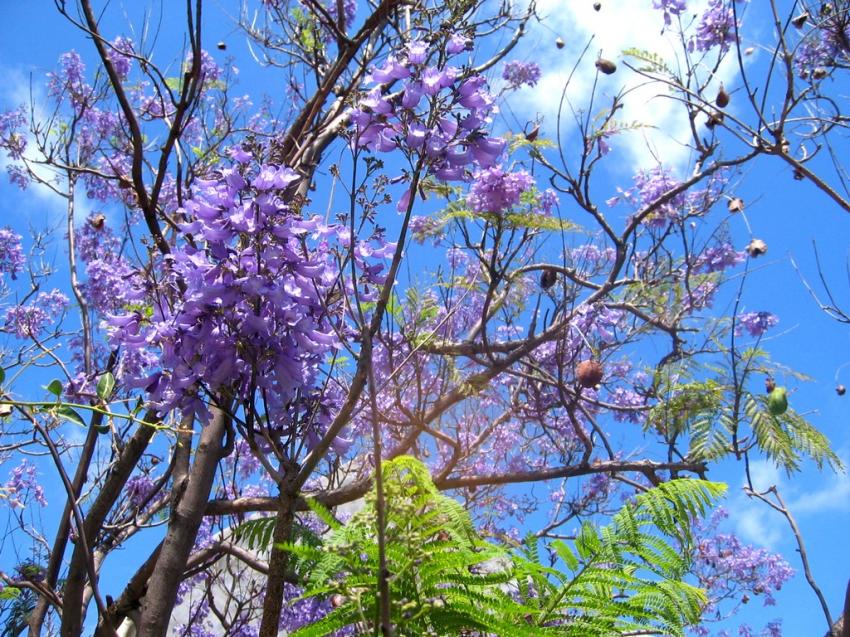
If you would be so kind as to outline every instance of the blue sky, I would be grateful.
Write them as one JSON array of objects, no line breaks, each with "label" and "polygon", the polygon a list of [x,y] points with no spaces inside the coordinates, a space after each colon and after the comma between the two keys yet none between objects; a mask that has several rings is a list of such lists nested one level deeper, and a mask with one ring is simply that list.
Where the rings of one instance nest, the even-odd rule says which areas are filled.
[{"label": "blue sky", "polygon": [[[793,407],[806,415],[831,439],[838,454],[850,465],[850,394],[839,398],[834,390],[837,381],[850,386],[850,328],[836,323],[817,308],[791,261],[816,290],[821,291],[812,245],[816,242],[826,276],[838,300],[850,308],[850,285],[846,268],[850,252],[850,214],[839,210],[809,183],[794,181],[787,166],[777,160],[763,160],[746,167],[734,192],[747,202],[746,213],[730,219],[730,229],[736,246],[743,249],[752,234],[768,242],[769,254],[754,263],[743,294],[745,311],[771,310],[782,322],[761,342],[774,359],[813,378],[804,384],[789,377],[778,380],[790,386]],[[515,59],[540,61],[545,73],[540,86],[517,93],[503,112],[506,127],[545,115],[551,123],[565,75],[591,35],[590,60],[601,49],[606,57],[619,59],[619,51],[631,45],[668,55],[672,47],[660,35],[661,15],[648,9],[651,0],[608,0],[599,14],[585,0],[569,2],[570,11],[559,11],[557,0],[540,2],[541,14],[553,13],[514,53]],[[808,465],[801,474],[788,477],[766,462],[755,463],[754,473],[763,484],[778,484],[804,534],[814,574],[837,615],[850,571],[850,548],[845,540],[850,523],[850,483],[846,476],[818,472]],[[0,39],[0,68],[6,81],[0,90],[0,107],[13,107],[29,97],[29,77],[36,92],[62,52],[74,47],[88,60],[94,60],[92,44],[56,13],[51,3],[3,3],[4,37]],[[778,596],[778,607],[762,609],[756,600],[747,606],[745,619],[757,625],[782,616],[786,635],[822,634],[822,616],[816,600],[804,581],[790,531],[779,515],[746,499],[741,492],[743,466],[728,461],[711,472],[710,478],[730,482],[730,494],[726,503],[732,514],[730,523],[745,539],[783,553],[799,574]],[[673,106],[653,88],[641,88],[629,95],[623,120],[637,119],[656,127],[613,139],[615,166],[599,183],[601,200],[616,193],[616,186],[627,187],[634,171],[654,165],[657,156],[685,171],[689,157],[678,142]],[[239,69],[240,89],[258,99],[257,91],[274,89],[273,75],[256,70],[245,44],[226,17],[227,3],[208,4],[205,47],[221,62],[232,54]],[[27,228],[54,224],[60,209],[54,199],[31,191],[24,195],[4,179],[0,180],[0,226],[12,225],[25,235]],[[138,2],[124,2],[111,5],[114,30],[110,35],[131,34],[128,19],[139,29]],[[568,93],[577,100],[588,91],[593,74],[591,66],[575,75]],[[753,44],[770,26],[753,6],[745,24]],[[173,24],[167,17],[161,23],[160,45],[171,51],[182,23]],[[736,69],[724,66],[719,72],[729,89],[739,88]],[[757,47],[747,61],[756,74],[765,62],[765,53]],[[617,73],[600,86],[603,93],[615,91],[625,74]],[[568,45],[560,52],[553,44],[558,34]],[[229,44],[226,54],[214,50],[219,39]]]}]

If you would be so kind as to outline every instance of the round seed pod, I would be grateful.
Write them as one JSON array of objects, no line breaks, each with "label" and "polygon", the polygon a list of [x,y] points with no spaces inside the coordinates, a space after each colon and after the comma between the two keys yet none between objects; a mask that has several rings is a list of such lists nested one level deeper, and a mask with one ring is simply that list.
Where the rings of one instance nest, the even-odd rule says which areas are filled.
[{"label": "round seed pod", "polygon": [[604,374],[604,370],[600,362],[590,359],[579,362],[576,368],[576,378],[581,386],[585,388],[593,388],[601,382]]},{"label": "round seed pod", "polygon": [[844,396],[846,392],[846,387],[842,384],[840,384],[836,386],[835,390],[838,396]]},{"label": "round seed pod", "polygon": [[557,271],[551,268],[547,268],[542,271],[540,278],[540,287],[545,290],[547,290],[553,286],[557,281]]},{"label": "round seed pod", "polygon": [[603,58],[598,58],[595,62],[596,68],[601,72],[607,75],[610,75],[616,72],[617,66],[613,61]]},{"label": "round seed pod", "polygon": [[767,402],[769,413],[774,416],[778,416],[785,413],[788,408],[787,391],[785,387],[777,386],[769,394]]},{"label": "round seed pod", "polygon": [[600,11],[602,6],[601,2],[594,2],[593,7],[594,10],[598,12],[599,11]]},{"label": "round seed pod", "polygon": [[563,49],[565,45],[564,41],[561,37],[557,37],[555,41],[555,44],[558,49]]},{"label": "round seed pod", "polygon": [[766,254],[768,248],[766,243],[760,239],[754,239],[747,245],[746,250],[750,257],[755,258]]},{"label": "round seed pod", "polygon": [[223,41],[219,41],[217,44],[217,48],[222,51],[226,50],[227,46],[225,42]]},{"label": "round seed pod", "polygon": [[729,105],[730,99],[730,95],[726,92],[723,84],[721,82],[715,102],[719,108],[724,108]]}]

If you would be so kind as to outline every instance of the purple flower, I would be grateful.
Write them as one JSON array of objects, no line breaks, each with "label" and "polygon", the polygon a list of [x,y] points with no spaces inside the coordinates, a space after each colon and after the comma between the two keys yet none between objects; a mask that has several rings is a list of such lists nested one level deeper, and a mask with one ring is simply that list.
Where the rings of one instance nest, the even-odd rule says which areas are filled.
[{"label": "purple flower", "polygon": [[125,488],[125,493],[132,505],[137,507],[141,506],[146,502],[153,491],[155,484],[153,480],[147,474],[138,474],[131,477],[127,482]]},{"label": "purple flower", "polygon": [[731,44],[736,43],[736,27],[733,10],[728,0],[710,0],[708,7],[701,17],[696,30],[696,34],[689,44],[689,48],[705,52],[718,47],[725,52]]},{"label": "purple flower", "polygon": [[534,180],[526,171],[522,170],[508,174],[498,167],[477,171],[473,177],[474,181],[467,199],[467,203],[473,211],[480,212],[501,213],[519,203],[521,195],[534,185]]},{"label": "purple flower", "polygon": [[32,336],[38,336],[47,328],[49,324],[63,313],[69,304],[69,298],[57,290],[39,293],[35,300],[30,305],[15,305],[6,310],[4,328],[11,331],[19,338],[26,338]]},{"label": "purple flower", "polygon": [[502,77],[508,84],[508,88],[513,89],[519,89],[523,84],[534,87],[541,77],[541,72],[539,66],[533,62],[525,63],[513,60],[506,63],[503,68]]},{"label": "purple flower", "polygon": [[414,40],[406,44],[405,48],[407,55],[407,61],[411,64],[421,64],[427,59],[427,43],[420,40]]},{"label": "purple flower", "polygon": [[10,228],[0,228],[0,274],[5,273],[9,273],[14,280],[17,274],[23,270],[25,259],[21,244],[21,236],[15,233]]},{"label": "purple flower", "polygon": [[736,335],[741,335],[744,329],[753,337],[761,337],[764,332],[778,324],[779,320],[777,316],[769,312],[763,311],[758,312],[750,312],[739,315],[737,319],[735,331]]},{"label": "purple flower", "polygon": [[119,36],[112,43],[112,49],[109,49],[108,55],[117,74],[121,80],[126,80],[130,72],[133,59],[131,55],[135,53],[132,41],[126,38]]},{"label": "purple flower", "polygon": [[643,421],[645,417],[645,413],[641,408],[645,405],[645,401],[644,397],[629,389],[625,389],[621,387],[617,387],[609,396],[609,402],[620,408],[614,411],[614,419],[621,422],[627,421],[635,423],[639,423]]},{"label": "purple flower", "polygon": [[741,263],[745,260],[745,254],[741,251],[736,251],[728,241],[717,244],[706,249],[694,259],[694,267],[698,270],[706,273],[723,271],[728,268],[733,267]]},{"label": "purple flower", "polygon": [[662,10],[663,12],[665,24],[670,27],[672,20],[671,16],[674,15],[678,16],[687,9],[686,2],[685,0],[653,0],[653,8]]},{"label": "purple flower", "polygon": [[459,34],[454,34],[450,37],[446,47],[446,51],[449,55],[453,55],[469,49],[472,43],[469,37]]},{"label": "purple flower", "polygon": [[21,508],[27,505],[31,497],[42,507],[48,506],[43,489],[37,482],[36,475],[36,467],[25,458],[21,463],[10,472],[8,481],[0,487],[0,492],[6,497],[2,498],[12,508]]}]

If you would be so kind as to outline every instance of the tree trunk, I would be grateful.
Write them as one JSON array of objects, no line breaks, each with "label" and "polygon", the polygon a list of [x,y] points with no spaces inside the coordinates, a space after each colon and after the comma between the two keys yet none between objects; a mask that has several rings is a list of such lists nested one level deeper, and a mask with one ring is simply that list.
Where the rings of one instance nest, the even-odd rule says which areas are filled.
[{"label": "tree trunk", "polygon": [[193,546],[206,508],[223,447],[223,437],[229,425],[229,416],[222,410],[212,407],[212,420],[202,428],[191,471],[183,484],[173,486],[176,501],[173,506],[168,528],[159,556],[148,584],[147,592],[142,606],[141,623],[139,630],[139,637],[165,637],[184,568]]}]

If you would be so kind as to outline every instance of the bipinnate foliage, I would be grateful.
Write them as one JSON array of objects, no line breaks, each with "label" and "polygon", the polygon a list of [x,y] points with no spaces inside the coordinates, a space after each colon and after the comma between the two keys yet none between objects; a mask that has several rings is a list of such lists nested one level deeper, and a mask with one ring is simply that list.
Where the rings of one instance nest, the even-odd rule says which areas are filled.
[{"label": "bipinnate foliage", "polygon": [[[454,500],[438,492],[425,465],[412,457],[401,457],[384,464],[387,511],[387,560],[390,576],[392,622],[398,635],[457,635],[466,630],[472,634],[509,636],[514,635],[611,636],[641,629],[682,636],[685,627],[698,621],[706,599],[702,591],[684,581],[690,569],[691,520],[702,516],[725,490],[725,485],[697,480],[674,480],[647,491],[626,504],[603,528],[586,522],[573,543],[554,541],[542,552],[536,539],[529,540],[520,551],[511,551],[483,540],[476,532],[468,513]],[[304,597],[330,598],[335,608],[322,619],[293,633],[298,637],[329,635],[346,627],[358,634],[373,634],[378,608],[376,585],[379,560],[376,539],[375,489],[366,496],[365,507],[344,525],[314,501],[310,506],[330,527],[321,546],[295,542],[283,547],[311,567],[298,570],[309,573]]]}]

